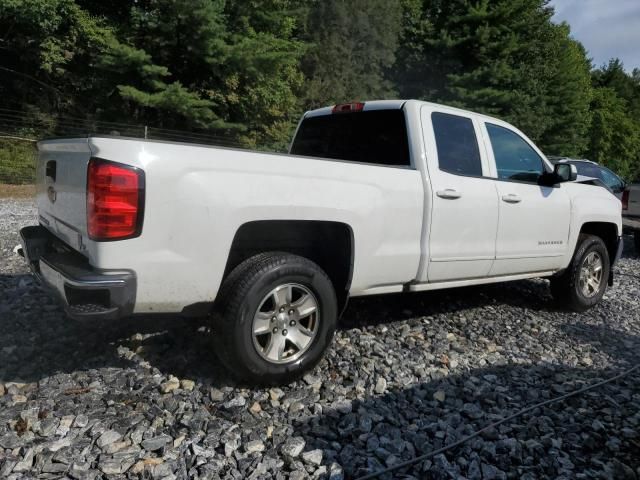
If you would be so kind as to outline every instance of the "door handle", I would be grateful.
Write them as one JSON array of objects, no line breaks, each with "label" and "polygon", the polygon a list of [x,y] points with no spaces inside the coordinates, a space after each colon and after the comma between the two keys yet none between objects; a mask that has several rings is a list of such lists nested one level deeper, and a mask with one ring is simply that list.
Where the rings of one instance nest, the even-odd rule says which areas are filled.
[{"label": "door handle", "polygon": [[442,198],[449,199],[456,199],[461,198],[462,194],[454,189],[444,189],[446,190],[441,190],[436,192],[436,195]]},{"label": "door handle", "polygon": [[515,194],[508,194],[502,196],[502,200],[508,203],[518,203],[522,200],[520,196]]}]

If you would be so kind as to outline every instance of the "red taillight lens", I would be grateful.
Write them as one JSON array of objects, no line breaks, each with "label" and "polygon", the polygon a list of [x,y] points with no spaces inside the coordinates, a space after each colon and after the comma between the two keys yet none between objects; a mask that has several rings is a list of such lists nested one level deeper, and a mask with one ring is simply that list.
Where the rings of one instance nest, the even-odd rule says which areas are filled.
[{"label": "red taillight lens", "polygon": [[341,113],[360,112],[364,109],[365,103],[361,102],[352,102],[354,103],[341,104],[335,105],[332,110],[332,113]]},{"label": "red taillight lens", "polygon": [[144,193],[144,175],[141,170],[131,167],[98,159],[91,159],[88,168],[87,195],[87,223],[89,237],[93,240],[115,240],[136,237],[141,233],[142,224]]},{"label": "red taillight lens", "polygon": [[630,193],[628,189],[625,189],[622,195],[622,200],[621,198],[622,206],[622,210],[628,210],[629,194]]}]

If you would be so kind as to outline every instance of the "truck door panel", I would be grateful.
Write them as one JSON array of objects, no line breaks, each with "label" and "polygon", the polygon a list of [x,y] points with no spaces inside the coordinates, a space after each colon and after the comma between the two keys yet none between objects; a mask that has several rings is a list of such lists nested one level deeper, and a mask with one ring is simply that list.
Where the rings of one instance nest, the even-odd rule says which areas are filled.
[{"label": "truck door panel", "polygon": [[516,132],[502,126],[486,123],[485,128],[491,155],[495,163],[496,185],[499,201],[499,222],[496,243],[496,260],[490,272],[491,276],[560,269],[567,248],[570,220],[570,202],[569,197],[561,185],[552,187],[539,185],[538,181],[545,168],[544,160],[527,141]]},{"label": "truck door panel", "polygon": [[487,276],[495,258],[495,240],[498,223],[498,202],[494,181],[483,177],[489,173],[483,147],[479,149],[477,125],[475,118],[456,111],[435,110],[425,105],[422,110],[422,121],[429,181],[431,182],[431,218],[427,236],[428,264],[425,281],[433,282],[465,279]]}]

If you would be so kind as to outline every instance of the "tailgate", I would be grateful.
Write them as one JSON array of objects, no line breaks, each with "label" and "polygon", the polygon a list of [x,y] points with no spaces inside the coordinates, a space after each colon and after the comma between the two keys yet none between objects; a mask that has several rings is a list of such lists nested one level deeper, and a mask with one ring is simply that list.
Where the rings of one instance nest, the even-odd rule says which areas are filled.
[{"label": "tailgate", "polygon": [[36,173],[37,195],[37,205],[41,224],[71,247],[79,251],[83,250],[87,239],[86,200],[87,168],[91,155],[87,138],[75,138],[73,139],[58,139],[41,141],[37,144],[39,153]]}]

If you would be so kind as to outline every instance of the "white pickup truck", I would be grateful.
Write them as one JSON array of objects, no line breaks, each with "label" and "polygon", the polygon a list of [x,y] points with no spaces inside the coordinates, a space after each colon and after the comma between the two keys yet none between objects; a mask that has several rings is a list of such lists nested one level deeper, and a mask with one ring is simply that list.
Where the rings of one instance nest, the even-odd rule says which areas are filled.
[{"label": "white pickup truck", "polygon": [[40,225],[22,229],[23,252],[35,274],[61,297],[71,318],[111,318],[152,313],[213,314],[215,349],[225,364],[241,378],[266,383],[286,382],[317,363],[331,342],[338,317],[350,296],[421,291],[540,277],[550,278],[553,296],[577,311],[596,305],[613,279],[612,266],[621,253],[621,202],[605,189],[573,182],[577,173],[572,165],[552,166],[531,141],[513,126],[494,118],[426,102],[411,100],[344,104],[307,112],[300,122],[288,154],[280,155],[233,149],[104,136],[40,141],[37,198]]}]

